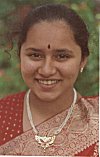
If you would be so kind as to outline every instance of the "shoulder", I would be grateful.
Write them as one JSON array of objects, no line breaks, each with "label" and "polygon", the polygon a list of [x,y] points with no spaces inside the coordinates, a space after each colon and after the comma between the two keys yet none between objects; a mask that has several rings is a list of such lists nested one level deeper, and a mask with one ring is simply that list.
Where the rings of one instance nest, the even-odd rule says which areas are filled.
[{"label": "shoulder", "polygon": [[22,132],[22,122],[23,108],[24,96],[26,92],[22,92],[20,93],[14,94],[1,99],[0,102],[0,125],[1,129],[0,132],[0,145],[1,145],[7,142],[13,138],[15,137]]},{"label": "shoulder", "polygon": [[5,115],[6,114],[10,113],[11,115],[11,112],[15,112],[19,110],[20,108],[20,111],[22,107],[23,109],[22,105],[23,107],[23,103],[25,92],[20,92],[22,93],[18,93],[11,95],[7,96],[4,98],[0,99],[0,117]]},{"label": "shoulder", "polygon": [[7,107],[5,106],[9,106],[9,107],[14,105],[23,101],[24,96],[26,92],[19,92],[21,93],[12,94],[14,95],[9,95],[5,97],[0,99],[0,107],[1,109]]},{"label": "shoulder", "polygon": [[87,100],[93,104],[95,104],[93,105],[99,104],[99,96],[84,96],[83,98]]},{"label": "shoulder", "polygon": [[94,115],[98,115],[99,113],[99,96],[86,96],[88,97],[83,97],[82,100],[83,100],[86,107],[91,114],[92,115],[93,114]]},{"label": "shoulder", "polygon": [[11,99],[14,99],[23,97],[25,95],[26,91],[22,91],[24,92],[15,93],[10,95],[8,95],[5,97],[0,99],[0,102],[3,101]]},{"label": "shoulder", "polygon": [[99,97],[97,96],[82,96],[79,101],[78,101],[76,110],[78,111],[82,118],[84,118],[87,122],[90,121],[90,122],[95,121],[97,123],[98,123],[99,117]]}]

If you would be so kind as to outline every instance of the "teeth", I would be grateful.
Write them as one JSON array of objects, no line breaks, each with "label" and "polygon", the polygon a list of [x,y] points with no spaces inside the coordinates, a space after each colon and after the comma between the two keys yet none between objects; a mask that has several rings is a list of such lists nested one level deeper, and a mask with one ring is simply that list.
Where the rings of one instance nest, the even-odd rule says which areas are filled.
[{"label": "teeth", "polygon": [[55,84],[59,81],[57,80],[38,80],[38,82],[45,85],[50,85]]}]

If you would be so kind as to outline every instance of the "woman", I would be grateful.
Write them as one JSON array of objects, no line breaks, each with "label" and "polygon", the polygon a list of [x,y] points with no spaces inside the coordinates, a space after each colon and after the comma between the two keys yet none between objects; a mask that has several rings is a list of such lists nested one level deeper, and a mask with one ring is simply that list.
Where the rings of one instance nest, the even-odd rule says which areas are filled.
[{"label": "woman", "polygon": [[47,5],[38,7],[35,9],[33,9],[25,19],[20,35],[18,44],[19,48],[19,53],[21,68],[21,72],[24,80],[29,89],[28,92],[19,93],[0,100],[0,112],[1,136],[0,145],[1,143],[0,152],[1,155],[37,155],[44,156],[42,155],[59,156],[98,156],[98,142],[98,97],[83,97],[75,90],[74,86],[77,78],[80,72],[82,72],[86,64],[89,53],[88,46],[88,41],[89,35],[86,26],[81,18],[73,11],[64,5],[58,4],[56,5]]}]

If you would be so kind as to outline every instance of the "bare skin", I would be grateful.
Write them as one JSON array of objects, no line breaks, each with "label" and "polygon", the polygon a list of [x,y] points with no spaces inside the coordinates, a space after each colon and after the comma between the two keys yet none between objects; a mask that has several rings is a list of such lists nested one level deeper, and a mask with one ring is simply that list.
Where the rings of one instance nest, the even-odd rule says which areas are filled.
[{"label": "bare skin", "polygon": [[[41,123],[47,119],[57,114],[70,107],[71,104],[73,100],[73,89],[74,85],[79,73],[80,69],[85,66],[87,59],[82,60],[81,52],[81,48],[76,43],[74,39],[73,33],[68,25],[63,22],[65,21],[56,21],[52,22],[43,22],[36,24],[32,27],[30,29],[28,32],[26,40],[23,44],[21,48],[21,70],[23,78],[28,87],[31,89],[30,98],[30,104],[31,110],[33,117],[34,124],[37,125]],[[31,128],[29,121],[27,117],[26,109],[26,105],[25,104],[24,111],[24,122],[23,120],[24,131],[25,131]],[[48,85],[46,81],[49,81],[49,85]],[[78,100],[79,98],[81,96],[78,96]],[[57,80],[54,82],[52,81]]]}]

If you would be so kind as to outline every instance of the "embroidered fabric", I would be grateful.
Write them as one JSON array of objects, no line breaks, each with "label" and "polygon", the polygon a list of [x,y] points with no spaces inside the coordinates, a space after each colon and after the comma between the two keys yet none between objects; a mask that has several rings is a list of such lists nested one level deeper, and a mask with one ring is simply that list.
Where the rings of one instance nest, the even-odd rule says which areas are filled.
[{"label": "embroidered fabric", "polygon": [[[60,155],[67,156],[74,156],[87,149],[93,145],[94,153],[89,155],[91,156],[98,156],[97,148],[95,144],[98,140],[98,118],[97,107],[96,105],[98,104],[96,98],[92,99],[90,98],[86,99],[82,98],[80,102],[75,106],[74,111],[71,117],[66,125],[63,129],[61,133],[59,134],[58,135],[54,143],[54,145],[48,148],[44,154],[43,150],[34,139],[34,132],[31,130],[28,131],[15,138],[9,142],[8,142],[0,147],[0,154],[3,155],[24,155],[45,156],[43,155],[50,156],[54,156],[52,155],[58,156],[62,156]],[[56,128],[63,120],[65,116],[67,111],[65,111],[53,117],[44,123],[43,123],[38,126],[37,127],[38,130],[41,130],[40,134],[48,133],[50,135],[52,134],[54,130],[50,128],[52,123],[52,128],[56,129]]]},{"label": "embroidered fabric", "polygon": [[23,132],[22,124],[23,118],[23,104],[25,92],[21,92],[23,93],[18,93],[13,95],[7,96],[7,97],[0,100],[0,145],[2,145],[12,139],[19,135]]},{"label": "embroidered fabric", "polygon": [[94,150],[93,157],[98,157],[99,155],[99,142],[97,142],[94,148]]}]

